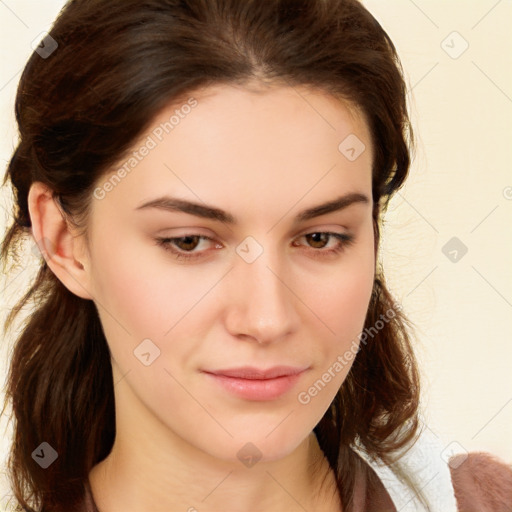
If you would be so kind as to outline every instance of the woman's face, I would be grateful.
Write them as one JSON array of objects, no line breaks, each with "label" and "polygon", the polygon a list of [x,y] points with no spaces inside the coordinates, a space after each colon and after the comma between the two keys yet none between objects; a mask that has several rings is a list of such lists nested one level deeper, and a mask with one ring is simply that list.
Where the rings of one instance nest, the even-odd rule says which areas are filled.
[{"label": "woman's face", "polygon": [[[144,429],[152,435],[157,431],[189,447],[226,460],[254,455],[270,461],[287,455],[305,439],[322,417],[348,373],[363,325],[372,289],[375,263],[371,186],[372,150],[365,120],[325,93],[303,88],[272,88],[259,93],[224,85],[214,87],[160,113],[129,156],[98,182],[92,205],[89,251],[85,260],[86,286],[98,309],[111,352],[114,372],[118,429]],[[250,366],[263,372],[278,366],[292,367],[298,374],[294,377],[263,378],[264,374],[239,373],[242,379],[211,374]],[[291,373],[277,368],[276,375]]]}]

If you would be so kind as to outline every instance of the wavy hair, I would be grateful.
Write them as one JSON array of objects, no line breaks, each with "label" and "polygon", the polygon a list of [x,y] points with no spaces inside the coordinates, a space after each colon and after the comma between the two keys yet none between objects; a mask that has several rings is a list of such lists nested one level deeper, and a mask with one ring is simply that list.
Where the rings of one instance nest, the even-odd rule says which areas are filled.
[{"label": "wavy hair", "polygon": [[[95,184],[122,158],[163,107],[195,91],[216,84],[272,83],[290,86],[312,86],[361,109],[368,124],[373,144],[372,181],[374,233],[378,249],[382,216],[394,192],[401,187],[408,173],[413,147],[413,136],[406,105],[406,86],[396,48],[377,20],[357,0],[71,0],[62,10],[49,33],[58,46],[45,60],[35,51],[23,71],[17,92],[15,109],[20,138],[7,169],[3,184],[10,182],[14,195],[13,219],[0,247],[5,272],[11,272],[23,257],[23,243],[32,233],[27,201],[30,185],[37,181],[49,186],[69,220],[85,230]],[[11,403],[14,437],[8,463],[11,485],[16,501],[25,511],[70,511],[84,500],[84,484],[92,467],[109,454],[115,437],[114,393],[109,350],[94,303],[72,294],[41,259],[36,279],[10,312],[3,330],[7,332],[26,303],[34,305],[14,340],[4,408]],[[395,467],[399,452],[412,442],[418,430],[419,378],[405,315],[400,310],[361,348],[347,377],[315,431],[321,447],[335,473],[344,510],[351,510],[356,478],[364,477],[371,488],[379,481],[353,448],[359,445],[370,457]],[[378,266],[364,328],[370,328],[395,305],[384,281],[383,269]],[[30,456],[43,439],[58,451],[59,458],[45,471]]]}]

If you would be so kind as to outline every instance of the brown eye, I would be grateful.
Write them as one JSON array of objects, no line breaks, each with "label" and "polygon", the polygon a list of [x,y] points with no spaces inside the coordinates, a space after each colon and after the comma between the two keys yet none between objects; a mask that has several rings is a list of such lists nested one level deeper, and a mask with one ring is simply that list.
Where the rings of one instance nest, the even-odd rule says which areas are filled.
[{"label": "brown eye", "polygon": [[315,248],[322,248],[326,246],[328,242],[332,235],[328,233],[318,232],[320,233],[312,233],[305,235],[305,237],[310,245]]},{"label": "brown eye", "polygon": [[197,247],[199,242],[202,237],[195,235],[187,236],[173,239],[175,246],[182,250],[187,251],[192,251]]},{"label": "brown eye", "polygon": [[[345,249],[354,241],[354,235],[344,234],[346,233],[324,232],[312,232],[298,237],[306,240],[307,248],[314,258],[331,257],[340,254]],[[333,238],[336,242],[334,246],[328,247],[329,243]],[[295,246],[303,244],[294,243]]]},{"label": "brown eye", "polygon": [[201,245],[201,241],[210,242],[214,241],[209,237],[200,235],[185,235],[187,236],[169,238],[171,237],[156,238],[155,240],[156,244],[173,254],[176,258],[184,260],[189,259],[198,258],[205,255],[206,251],[196,251],[197,247]]}]

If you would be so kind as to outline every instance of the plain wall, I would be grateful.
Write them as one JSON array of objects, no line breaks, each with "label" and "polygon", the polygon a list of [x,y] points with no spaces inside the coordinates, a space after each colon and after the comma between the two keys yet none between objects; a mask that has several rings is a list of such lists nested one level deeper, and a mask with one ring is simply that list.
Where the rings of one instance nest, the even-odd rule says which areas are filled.
[{"label": "plain wall", "polygon": [[[415,326],[415,341],[422,368],[424,421],[427,427],[452,451],[490,451],[512,464],[512,229],[512,3],[508,1],[428,0],[366,0],[365,4],[383,26],[397,47],[409,86],[411,115],[418,144],[408,183],[395,197],[385,218],[381,252],[388,283],[393,293]],[[16,87],[23,67],[32,50],[30,43],[49,27],[64,2],[60,0],[5,0],[0,3],[0,158],[2,174],[16,144],[13,109]],[[2,280],[2,317],[35,273],[34,260],[27,263],[26,268]],[[3,233],[8,219],[10,196],[5,189],[0,196],[0,224]],[[10,440],[10,429],[2,422],[2,453],[6,453]],[[4,379],[8,340],[3,340],[0,373]]]}]

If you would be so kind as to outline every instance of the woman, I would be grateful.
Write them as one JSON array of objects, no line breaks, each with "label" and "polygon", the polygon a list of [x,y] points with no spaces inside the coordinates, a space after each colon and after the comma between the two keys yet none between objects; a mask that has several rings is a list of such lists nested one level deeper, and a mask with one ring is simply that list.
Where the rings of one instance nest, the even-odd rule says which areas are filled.
[{"label": "woman", "polygon": [[[414,473],[400,462],[418,436],[418,372],[407,331],[406,318],[390,296],[377,261],[380,221],[390,198],[407,177],[412,139],[399,60],[388,36],[359,2],[338,0],[253,1],[217,0],[74,0],[65,7],[48,36],[29,61],[20,81],[16,110],[21,138],[6,173],[15,190],[16,210],[2,247],[3,258],[16,254],[17,241],[30,232],[44,257],[37,280],[11,314],[8,325],[27,300],[35,300],[35,309],[17,340],[10,369],[7,397],[12,401],[15,429],[10,465],[14,495],[22,510],[61,511],[193,511],[398,510],[376,468],[376,461],[393,470],[408,486],[413,505],[434,511],[431,499]],[[499,462],[483,456],[490,469],[474,471],[475,455],[446,469],[459,510],[506,510],[511,492],[510,471]],[[490,475],[502,474],[503,483],[492,493],[474,486]]]}]

